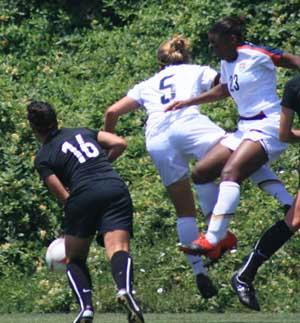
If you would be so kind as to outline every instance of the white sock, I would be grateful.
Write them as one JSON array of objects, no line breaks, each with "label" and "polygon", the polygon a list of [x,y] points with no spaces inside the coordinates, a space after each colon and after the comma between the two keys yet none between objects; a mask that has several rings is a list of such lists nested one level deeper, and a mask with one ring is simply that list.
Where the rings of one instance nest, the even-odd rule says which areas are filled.
[{"label": "white sock", "polygon": [[264,165],[258,170],[250,176],[250,179],[256,184],[264,191],[272,196],[282,205],[292,205],[293,201],[293,197],[289,194],[284,185],[278,178],[277,176],[268,166]]},{"label": "white sock", "polygon": [[266,181],[262,183],[260,183],[259,187],[264,191],[276,198],[281,205],[292,205],[293,201],[293,197],[288,193],[285,187],[282,182],[273,180],[269,181]]},{"label": "white sock", "polygon": [[211,214],[214,207],[217,201],[219,190],[219,185],[213,182],[208,183],[204,184],[199,184],[195,185],[196,194],[198,202],[200,206],[202,212],[205,217],[209,216]]},{"label": "white sock", "polygon": [[[188,244],[197,239],[199,235],[199,232],[195,217],[178,217],[177,220],[177,229],[179,240],[182,244]],[[200,256],[186,255],[189,263],[192,267],[195,275],[197,275],[200,273],[207,275],[207,271],[203,264],[202,258]]]},{"label": "white sock", "polygon": [[226,236],[228,230],[228,226],[231,219],[231,216],[221,215],[223,216],[218,216],[212,215],[210,221],[208,229],[205,235],[206,239],[212,244],[216,244]]},{"label": "white sock", "polygon": [[240,198],[240,186],[238,183],[231,181],[225,181],[220,184],[218,199],[213,211],[213,214],[210,221],[206,235],[207,240],[212,244],[216,244],[225,237],[228,229],[228,225],[230,221],[231,216],[234,214],[239,202]]}]

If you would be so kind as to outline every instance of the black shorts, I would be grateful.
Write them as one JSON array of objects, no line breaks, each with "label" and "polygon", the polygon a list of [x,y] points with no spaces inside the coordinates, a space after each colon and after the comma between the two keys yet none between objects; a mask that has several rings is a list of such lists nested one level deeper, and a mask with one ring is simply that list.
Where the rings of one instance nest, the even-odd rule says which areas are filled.
[{"label": "black shorts", "polygon": [[98,231],[101,235],[107,232],[113,231],[118,229],[128,231],[132,237],[132,219],[133,211],[131,198],[127,187],[125,183],[118,179],[102,179],[104,180],[94,182],[88,186],[84,187],[78,192],[70,196],[65,206],[65,234],[82,238],[86,238],[92,236]]}]

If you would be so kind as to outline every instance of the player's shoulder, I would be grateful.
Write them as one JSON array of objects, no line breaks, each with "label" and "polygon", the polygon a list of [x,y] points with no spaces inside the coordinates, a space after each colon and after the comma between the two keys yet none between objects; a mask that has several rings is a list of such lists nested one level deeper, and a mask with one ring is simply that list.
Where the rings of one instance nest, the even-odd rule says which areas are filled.
[{"label": "player's shoulder", "polygon": [[145,79],[139,81],[133,85],[131,86],[130,90],[135,90],[135,91],[139,90],[143,90],[143,89],[148,87],[149,85],[155,78],[157,74],[157,73]]},{"label": "player's shoulder", "polygon": [[49,150],[48,146],[43,144],[38,150],[35,156],[34,160],[34,164],[36,168],[37,168],[39,164],[40,164],[44,161],[48,159],[49,154],[50,150]]},{"label": "player's shoulder", "polygon": [[80,140],[82,140],[79,138],[91,138],[95,139],[97,136],[98,132],[89,128],[83,127],[77,127],[75,128],[61,128],[56,136],[49,141],[45,146],[48,146],[47,149],[56,149],[62,145],[67,141]]},{"label": "player's shoulder", "polygon": [[249,42],[245,42],[238,47],[238,52],[247,54],[251,56],[266,56],[264,55],[271,57],[277,56],[280,57],[283,53],[283,51],[282,50],[271,46],[265,45],[260,45]]},{"label": "player's shoulder", "polygon": [[167,75],[180,75],[181,80],[184,76],[185,75],[192,77],[197,77],[202,74],[209,69],[210,69],[210,67],[206,65],[192,64],[181,64],[177,65],[173,65],[168,67],[164,70],[164,74]]},{"label": "player's shoulder", "polygon": [[74,128],[61,128],[61,134],[62,136],[76,134],[82,133],[80,134],[86,134],[95,133],[96,131],[86,127],[78,127]]}]

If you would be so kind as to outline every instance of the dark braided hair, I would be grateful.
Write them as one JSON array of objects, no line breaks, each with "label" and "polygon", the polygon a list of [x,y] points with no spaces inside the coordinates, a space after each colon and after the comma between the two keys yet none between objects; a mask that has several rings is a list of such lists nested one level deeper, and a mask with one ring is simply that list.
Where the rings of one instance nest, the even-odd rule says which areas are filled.
[{"label": "dark braided hair", "polygon": [[234,35],[236,36],[238,41],[241,42],[244,40],[245,23],[245,19],[244,17],[232,16],[228,16],[217,22],[213,25],[209,31],[210,34],[227,35]]},{"label": "dark braided hair", "polygon": [[48,103],[40,101],[32,101],[27,107],[27,117],[29,121],[31,126],[40,133],[42,134],[46,134],[53,130],[57,129],[57,122],[56,113],[53,107]]}]

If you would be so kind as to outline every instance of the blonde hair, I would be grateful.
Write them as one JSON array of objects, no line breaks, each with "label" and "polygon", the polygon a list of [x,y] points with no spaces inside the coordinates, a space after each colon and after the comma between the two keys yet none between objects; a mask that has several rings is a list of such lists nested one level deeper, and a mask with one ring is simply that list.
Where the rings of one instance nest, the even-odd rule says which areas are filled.
[{"label": "blonde hair", "polygon": [[188,63],[190,58],[190,45],[188,40],[182,36],[180,35],[174,35],[172,38],[162,43],[159,47],[157,53],[157,58],[159,65],[163,67],[167,65],[174,65],[179,64]]}]

